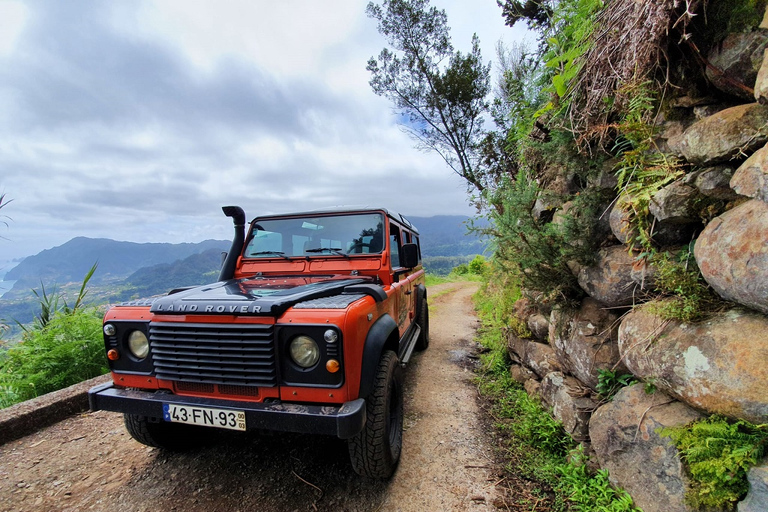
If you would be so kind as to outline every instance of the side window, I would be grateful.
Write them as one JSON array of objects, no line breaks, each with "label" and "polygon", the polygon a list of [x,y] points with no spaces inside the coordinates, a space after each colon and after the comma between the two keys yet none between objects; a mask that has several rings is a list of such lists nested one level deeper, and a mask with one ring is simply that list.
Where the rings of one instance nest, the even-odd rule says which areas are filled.
[{"label": "side window", "polygon": [[390,224],[390,253],[391,265],[393,268],[400,267],[400,259],[399,255],[400,243],[401,237],[399,228],[395,224]]},{"label": "side window", "polygon": [[419,238],[417,235],[412,235],[412,243],[415,243],[417,247],[418,251],[418,260],[420,264],[422,261],[421,251],[420,247]]}]

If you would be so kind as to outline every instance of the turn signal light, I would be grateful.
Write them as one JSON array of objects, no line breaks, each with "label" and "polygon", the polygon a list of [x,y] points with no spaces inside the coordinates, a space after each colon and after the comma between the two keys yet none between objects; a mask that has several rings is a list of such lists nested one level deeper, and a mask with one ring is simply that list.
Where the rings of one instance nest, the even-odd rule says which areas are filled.
[{"label": "turn signal light", "polygon": [[111,349],[107,352],[107,356],[109,360],[114,361],[118,360],[120,356],[119,355],[118,351],[115,349]]},{"label": "turn signal light", "polygon": [[327,361],[326,366],[327,371],[331,373],[336,373],[340,368],[340,364],[337,360],[333,359],[331,359]]}]

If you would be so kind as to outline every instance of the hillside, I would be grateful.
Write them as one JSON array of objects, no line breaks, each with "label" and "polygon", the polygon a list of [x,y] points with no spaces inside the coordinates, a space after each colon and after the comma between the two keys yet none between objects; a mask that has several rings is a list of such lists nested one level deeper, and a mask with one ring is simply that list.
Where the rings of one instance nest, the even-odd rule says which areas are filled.
[{"label": "hillside", "polygon": [[41,282],[49,284],[57,283],[61,285],[73,282],[79,283],[94,263],[98,262],[98,269],[91,282],[95,285],[106,282],[115,282],[126,278],[141,268],[164,263],[169,263],[209,250],[226,251],[229,246],[229,241],[209,240],[198,243],[171,244],[167,243],[139,243],[81,237],[77,237],[60,246],[42,251],[36,255],[28,257],[5,275],[5,280],[17,280],[13,289],[5,295],[3,299],[17,298],[26,294],[31,287],[39,287]]}]

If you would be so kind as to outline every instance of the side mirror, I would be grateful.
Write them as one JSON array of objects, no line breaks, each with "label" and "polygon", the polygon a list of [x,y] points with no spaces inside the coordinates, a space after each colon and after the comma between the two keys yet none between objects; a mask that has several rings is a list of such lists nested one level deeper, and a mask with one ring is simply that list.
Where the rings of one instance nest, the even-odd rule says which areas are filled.
[{"label": "side mirror", "polygon": [[407,243],[402,245],[400,255],[400,262],[402,266],[409,269],[418,266],[418,245],[411,243]]}]

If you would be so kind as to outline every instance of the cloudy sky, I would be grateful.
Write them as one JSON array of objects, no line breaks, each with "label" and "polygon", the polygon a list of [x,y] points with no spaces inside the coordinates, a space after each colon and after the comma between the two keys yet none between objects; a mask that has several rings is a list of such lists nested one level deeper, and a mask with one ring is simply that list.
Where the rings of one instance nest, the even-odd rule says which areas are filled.
[{"label": "cloudy sky", "polygon": [[[367,60],[386,46],[373,21],[365,16],[365,0],[217,0],[110,1],[0,0],[0,191],[13,201],[0,211],[12,219],[0,227],[0,268],[9,261],[61,244],[76,236],[101,237],[141,242],[179,242],[230,237],[231,223],[220,213],[222,204],[243,205],[249,218],[261,214],[346,204],[386,205],[407,215],[471,214],[464,184],[435,154],[419,152],[399,127],[388,100],[375,96],[368,85]],[[495,61],[495,44],[501,39],[508,43],[524,37],[523,31],[505,27],[495,0],[433,0],[433,4],[446,10],[455,48],[468,51],[472,32],[479,34],[485,59]]]}]

